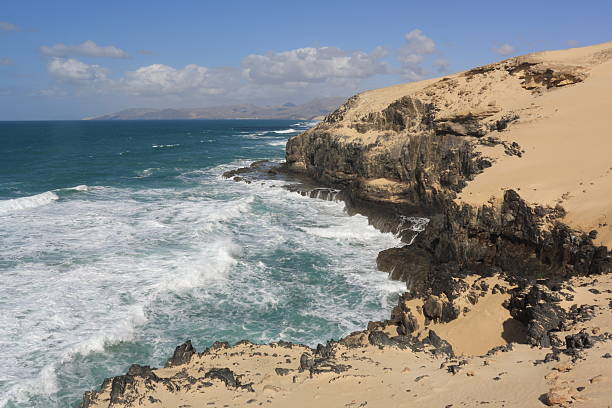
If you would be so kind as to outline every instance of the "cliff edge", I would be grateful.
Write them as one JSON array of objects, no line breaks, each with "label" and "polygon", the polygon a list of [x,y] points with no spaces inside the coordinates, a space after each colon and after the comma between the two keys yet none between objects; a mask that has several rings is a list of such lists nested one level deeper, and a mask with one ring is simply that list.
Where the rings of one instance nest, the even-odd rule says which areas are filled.
[{"label": "cliff edge", "polygon": [[403,204],[430,205],[451,197],[459,204],[466,203],[479,206],[492,201],[502,202],[505,190],[514,190],[531,206],[562,206],[566,213],[560,220],[577,229],[585,231],[597,230],[596,244],[611,246],[612,240],[612,134],[609,115],[612,106],[612,42],[589,47],[529,54],[440,78],[369,91],[354,96],[317,126],[289,141],[287,148],[287,162],[294,171],[304,172],[320,180],[350,186],[362,198]]},{"label": "cliff edge", "polygon": [[[328,407],[471,406],[486,404],[497,407],[552,406],[605,406],[611,398],[612,370],[612,253],[607,249],[612,241],[612,133],[609,129],[612,100],[612,42],[584,48],[529,54],[440,78],[364,92],[353,97],[315,127],[288,141],[285,166],[271,169],[259,161],[248,168],[227,172],[225,177],[248,182],[247,172],[300,174],[334,189],[326,198],[344,197],[351,209],[369,214],[371,222],[387,230],[399,228],[412,215],[426,215],[430,221],[423,231],[406,239],[406,246],[384,250],[376,258],[379,269],[406,283],[406,290],[386,321],[368,323],[367,329],[314,348],[283,342],[265,345],[216,343],[199,354],[189,341],[179,346],[164,368],[133,365],[125,375],[107,379],[98,391],[85,393],[82,407],[171,407],[210,406]],[[378,220],[376,211],[386,214]]]}]

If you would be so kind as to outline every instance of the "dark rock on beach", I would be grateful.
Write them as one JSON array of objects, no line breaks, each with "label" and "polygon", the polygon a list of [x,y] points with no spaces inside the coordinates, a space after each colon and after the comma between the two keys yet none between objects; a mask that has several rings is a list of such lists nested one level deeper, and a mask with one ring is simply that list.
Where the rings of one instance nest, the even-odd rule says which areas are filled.
[{"label": "dark rock on beach", "polygon": [[193,348],[191,341],[187,340],[186,342],[179,346],[177,346],[172,357],[167,361],[165,367],[169,367],[178,365],[183,364],[189,362],[191,358],[196,352],[195,348]]}]

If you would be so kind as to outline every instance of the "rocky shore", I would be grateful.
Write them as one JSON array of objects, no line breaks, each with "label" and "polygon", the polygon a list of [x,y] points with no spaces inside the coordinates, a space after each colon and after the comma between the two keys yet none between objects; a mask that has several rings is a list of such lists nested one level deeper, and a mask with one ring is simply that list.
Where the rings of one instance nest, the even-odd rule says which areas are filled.
[{"label": "rocky shore", "polygon": [[490,403],[494,406],[607,406],[612,400],[612,254],[607,247],[612,244],[612,136],[609,132],[612,84],[612,42],[586,48],[530,54],[445,77],[365,92],[354,96],[317,126],[288,141],[285,165],[261,163],[225,174],[236,182],[253,182],[259,177],[292,176],[304,181],[295,189],[318,199],[344,199],[350,211],[362,212],[381,230],[401,232],[403,223],[416,214],[430,219],[419,234],[404,233],[404,247],[385,250],[378,255],[377,266],[393,279],[405,281],[408,288],[386,321],[369,323],[367,329],[313,349],[302,345],[275,343],[267,345],[217,343],[199,354],[188,342],[178,347],[164,369],[133,365],[127,374],[106,380],[98,391],[86,393],[82,407],[305,406],[387,407],[392,406],[471,406]]}]

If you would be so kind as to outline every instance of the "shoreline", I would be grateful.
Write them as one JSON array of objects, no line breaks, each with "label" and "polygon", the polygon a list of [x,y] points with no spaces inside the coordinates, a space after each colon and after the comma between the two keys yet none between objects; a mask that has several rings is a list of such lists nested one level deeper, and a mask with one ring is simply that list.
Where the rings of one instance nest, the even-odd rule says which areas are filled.
[{"label": "shoreline", "polygon": [[[561,166],[566,155],[580,155],[580,145],[588,156],[589,139],[555,148],[546,136],[515,142],[516,129],[539,129],[557,117],[546,114],[568,98],[598,98],[604,88],[583,86],[594,76],[598,84],[612,62],[612,43],[578,49],[534,54],[518,57],[443,78],[370,91],[354,96],[321,123],[287,142],[287,163],[275,169],[260,162],[225,174],[235,182],[248,182],[252,172],[271,178],[285,171],[327,187],[314,195],[343,199],[380,231],[397,231],[402,216],[427,215],[430,220],[426,228],[403,247],[380,251],[377,261],[379,269],[406,283],[407,289],[386,321],[369,323],[367,328],[313,349],[291,344],[254,345],[242,342],[232,347],[221,342],[199,354],[187,343],[178,347],[165,369],[133,366],[126,375],[105,380],[100,391],[86,393],[82,407],[121,406],[176,406],[207,403],[213,406],[305,406],[316,397],[323,406],[403,406],[408,403],[447,406],[486,403],[509,407],[551,405],[593,406],[611,398],[612,365],[606,363],[612,349],[612,254],[605,245],[607,234],[574,229],[575,205],[566,209],[547,195],[525,195],[521,177],[533,178],[533,165],[549,154]],[[510,162],[519,186],[507,185],[504,178],[486,179],[508,168]],[[557,167],[539,167],[539,174],[549,185]],[[588,215],[593,216],[612,205],[604,197]],[[607,164],[605,155],[592,157],[598,171]],[[587,130],[584,138],[598,138]],[[483,154],[490,147],[495,154]]]}]

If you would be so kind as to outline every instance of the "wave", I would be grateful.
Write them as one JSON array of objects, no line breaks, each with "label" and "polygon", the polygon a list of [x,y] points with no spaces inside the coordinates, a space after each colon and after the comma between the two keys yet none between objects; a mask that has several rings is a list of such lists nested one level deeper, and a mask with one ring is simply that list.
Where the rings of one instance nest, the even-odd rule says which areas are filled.
[{"label": "wave", "polygon": [[159,170],[159,168],[148,168],[141,171],[136,172],[137,176],[137,178],[145,178],[151,176],[155,170]]},{"label": "wave", "polygon": [[[364,321],[383,319],[406,283],[387,281],[387,275],[376,271],[375,256],[380,250],[401,244],[395,236],[374,230],[363,216],[348,217],[343,203],[311,199],[281,188],[270,188],[269,182],[236,183],[220,178],[223,171],[252,163],[242,159],[212,167],[186,171],[176,178],[192,181],[190,189],[159,188],[151,189],[75,186],[73,191],[90,191],[86,200],[63,200],[45,217],[0,219],[0,230],[10,231],[0,248],[0,258],[11,256],[17,266],[8,270],[15,275],[0,292],[0,298],[6,293],[13,311],[27,317],[17,324],[10,316],[0,320],[9,337],[23,339],[0,350],[0,360],[7,356],[33,359],[29,367],[20,367],[14,359],[4,369],[11,381],[3,386],[0,402],[31,408],[34,400],[47,402],[48,407],[68,406],[64,394],[68,393],[72,401],[97,384],[88,373],[91,366],[114,373],[124,371],[126,364],[138,360],[155,362],[167,357],[182,336],[189,334],[205,343],[221,335],[264,342],[282,338],[314,345],[330,336],[339,336],[360,328]],[[303,297],[310,305],[306,316],[294,300]],[[278,317],[286,312],[291,326],[284,329]],[[48,265],[40,255],[53,255]],[[62,266],[58,269],[56,256],[61,256]],[[279,142],[279,136],[262,142]],[[290,182],[274,181],[276,187]],[[42,259],[34,265],[31,259]]]},{"label": "wave", "polygon": [[74,187],[64,188],[62,188],[54,190],[52,191],[88,191],[89,189],[90,188],[86,185],[78,185]]},{"label": "wave", "polygon": [[7,214],[17,211],[34,208],[46,205],[59,199],[58,195],[52,191],[48,191],[43,193],[35,195],[13,199],[0,201],[0,215]]},{"label": "wave", "polygon": [[401,220],[400,224],[397,228],[396,235],[401,236],[407,231],[412,232],[412,235],[407,245],[412,245],[412,244],[420,232],[424,231],[430,220],[429,218],[421,217],[417,217],[401,216]]},{"label": "wave", "polygon": [[179,144],[174,144],[158,145],[154,144],[153,146],[152,144],[152,148],[171,148],[178,147],[181,145]]},{"label": "wave", "polygon": [[[33,220],[0,220],[0,230],[12,231],[0,253],[0,259],[9,254],[19,263],[14,270],[16,276],[11,284],[0,290],[0,298],[6,293],[20,293],[11,300],[11,309],[30,317],[28,324],[17,326],[12,318],[0,318],[0,323],[9,337],[22,338],[21,342],[0,351],[0,358],[33,355],[38,369],[10,367],[8,376],[17,380],[8,382],[0,394],[0,406],[32,406],[34,400],[41,399],[48,402],[45,406],[66,406],[57,394],[65,387],[66,377],[75,376],[84,357],[94,353],[93,359],[102,359],[101,369],[117,370],[111,357],[99,357],[109,353],[109,346],[136,341],[150,323],[148,313],[159,313],[158,300],[176,302],[177,297],[195,296],[191,290],[211,291],[210,286],[223,287],[228,275],[241,256],[242,248],[232,240],[223,224],[249,211],[253,196],[242,197],[237,200],[207,200],[195,191],[188,194],[165,189],[134,190],[104,187],[92,190],[92,197],[114,197],[111,201],[94,199],[86,201],[68,200],[48,217],[38,217]],[[55,266],[40,262],[31,267],[23,268],[24,262],[50,249],[62,251],[64,262],[60,272]],[[91,388],[87,380],[74,377],[75,390]],[[89,188],[83,185],[60,190],[84,191]],[[51,332],[54,343],[52,350],[45,349]],[[24,281],[29,282],[27,291],[18,292]],[[136,199],[139,195],[149,197],[145,203]],[[72,221],[78,213],[77,229]],[[52,309],[44,307],[49,303],[55,305]],[[160,356],[168,352],[160,347]],[[117,282],[121,282],[119,286],[109,290]],[[31,281],[28,274],[37,278]]]},{"label": "wave", "polygon": [[268,142],[267,145],[272,146],[285,146],[287,142],[286,140],[279,140],[281,141],[276,141]]},{"label": "wave", "polygon": [[269,133],[268,131],[262,131],[258,132],[240,132],[240,135],[245,138],[250,139],[257,139]]},{"label": "wave", "polygon": [[0,215],[9,214],[18,211],[40,207],[51,203],[60,199],[60,196],[56,193],[60,193],[73,191],[80,192],[88,191],[90,188],[86,185],[78,185],[74,187],[60,188],[34,195],[12,199],[0,201]]},{"label": "wave", "polygon": [[293,127],[306,128],[306,129],[314,126],[320,122],[318,121],[307,121],[303,122],[299,122],[292,125],[291,126]]},{"label": "wave", "polygon": [[107,346],[134,340],[137,328],[147,321],[143,305],[134,305],[126,311],[123,318],[118,319],[116,326],[100,331],[92,337],[74,345],[63,352],[57,360],[50,362],[43,367],[37,376],[15,385],[9,389],[7,393],[0,401],[0,407],[6,407],[9,402],[28,403],[32,398],[42,394],[48,396],[57,393],[60,389],[58,382],[58,369],[62,364],[70,362],[77,355],[85,355],[96,352],[103,352]]},{"label": "wave", "polygon": [[280,134],[296,133],[300,131],[292,128],[289,129],[274,131],[273,132],[273,133]]}]

